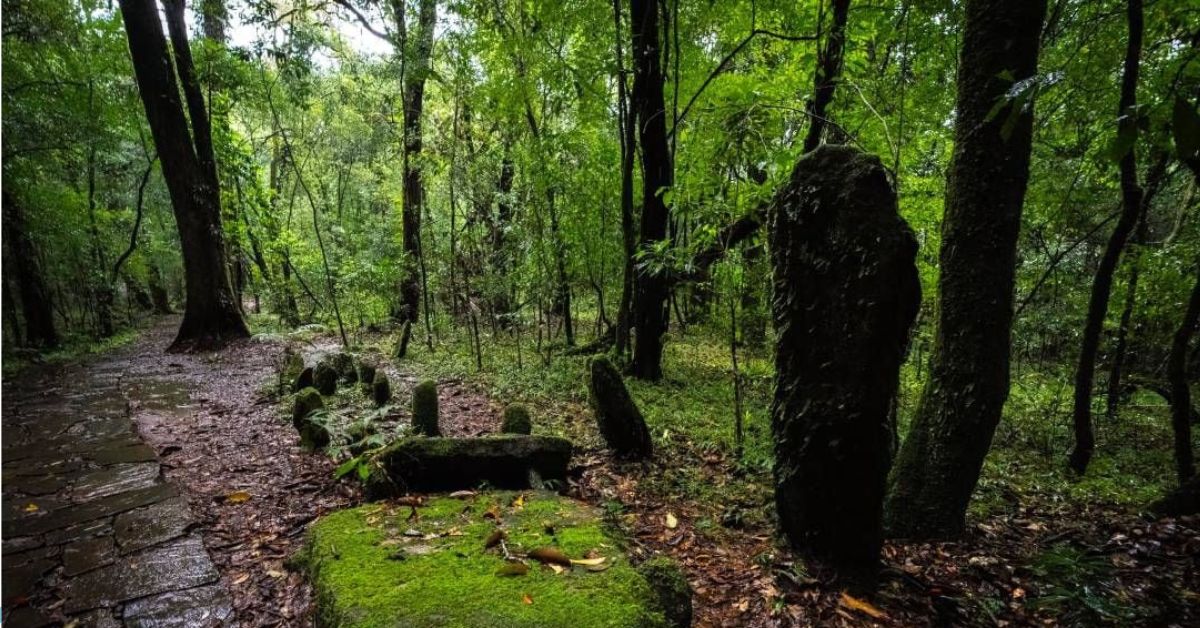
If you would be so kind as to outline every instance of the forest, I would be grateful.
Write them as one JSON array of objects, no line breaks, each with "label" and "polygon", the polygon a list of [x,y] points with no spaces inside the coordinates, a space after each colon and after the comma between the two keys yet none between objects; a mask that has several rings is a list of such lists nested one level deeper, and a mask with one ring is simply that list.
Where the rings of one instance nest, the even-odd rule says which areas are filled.
[{"label": "forest", "polygon": [[3,615],[15,626],[1183,626],[1200,624],[1200,488],[1195,459],[1200,410],[1200,4],[1187,0],[0,0],[2,75]]}]

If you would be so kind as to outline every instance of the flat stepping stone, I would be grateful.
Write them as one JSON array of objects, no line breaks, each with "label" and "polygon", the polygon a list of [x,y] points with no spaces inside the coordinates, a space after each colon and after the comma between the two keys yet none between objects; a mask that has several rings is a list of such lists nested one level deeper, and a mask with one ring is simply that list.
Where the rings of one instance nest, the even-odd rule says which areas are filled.
[{"label": "flat stepping stone", "polygon": [[99,498],[138,489],[149,488],[158,482],[160,470],[158,462],[121,464],[86,473],[77,479],[71,491],[72,500],[78,503],[86,502]]},{"label": "flat stepping stone", "polygon": [[[330,514],[311,525],[304,559],[316,591],[318,625],[346,627],[406,626],[579,627],[641,628],[670,625],[650,580],[630,564],[619,541],[606,530],[599,511],[583,503],[548,492],[488,492],[466,498],[438,497],[415,509],[419,516],[410,520],[410,507],[388,503],[371,504]],[[525,557],[532,552],[545,560]]]},{"label": "flat stepping stone", "polygon": [[215,626],[230,624],[233,618],[232,602],[227,591],[219,585],[212,585],[165,593],[136,600],[126,604],[123,617],[125,626],[133,628],[190,628],[196,626]]},{"label": "flat stepping stone", "polygon": [[121,554],[126,554],[176,538],[185,534],[195,522],[186,501],[181,497],[177,497],[149,506],[132,510],[116,516],[114,526],[116,542]]},{"label": "flat stepping stone", "polygon": [[374,457],[374,471],[365,483],[368,498],[376,499],[414,492],[450,491],[476,488],[482,484],[501,489],[543,488],[542,483],[549,481],[565,481],[566,471],[572,452],[572,444],[565,439],[545,436],[497,435],[477,438],[418,437],[402,439],[388,446]]},{"label": "flat stepping stone", "polygon": [[66,595],[64,610],[69,614],[113,605],[136,598],[214,583],[220,578],[209,558],[202,542],[198,536],[189,536],[170,543],[127,556],[103,568],[89,572],[68,581],[65,587]]}]

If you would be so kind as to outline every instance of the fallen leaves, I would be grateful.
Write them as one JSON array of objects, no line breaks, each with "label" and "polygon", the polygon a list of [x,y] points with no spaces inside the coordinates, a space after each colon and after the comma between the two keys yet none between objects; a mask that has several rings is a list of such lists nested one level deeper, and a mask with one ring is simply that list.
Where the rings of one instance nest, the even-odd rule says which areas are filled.
[{"label": "fallen leaves", "polygon": [[840,594],[839,605],[845,608],[862,613],[874,619],[887,619],[887,614],[868,602],[855,597],[844,591]]},{"label": "fallen leaves", "polygon": [[524,593],[522,599],[523,604],[528,605],[533,605],[533,600],[529,593]]},{"label": "fallen leaves", "polygon": [[528,552],[528,557],[546,564],[557,564],[566,567],[570,567],[572,563],[571,559],[562,552],[554,548],[545,547],[535,549]]},{"label": "fallen leaves", "polygon": [[490,549],[500,544],[503,540],[507,538],[507,534],[504,530],[498,529],[490,534],[485,541],[485,549]]},{"label": "fallen leaves", "polygon": [[665,516],[665,526],[669,529],[675,529],[678,525],[678,521],[675,515],[669,512]]},{"label": "fallen leaves", "polygon": [[525,575],[529,572],[529,568],[525,563],[517,561],[507,562],[496,571],[496,575],[502,577],[521,576]]},{"label": "fallen leaves", "polygon": [[225,503],[240,504],[248,501],[253,497],[249,492],[242,490],[237,490],[225,496]]}]

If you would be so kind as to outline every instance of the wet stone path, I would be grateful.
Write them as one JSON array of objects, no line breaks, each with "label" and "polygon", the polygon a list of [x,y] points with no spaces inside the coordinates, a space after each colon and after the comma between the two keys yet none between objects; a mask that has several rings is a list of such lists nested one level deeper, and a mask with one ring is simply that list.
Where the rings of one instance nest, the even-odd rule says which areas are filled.
[{"label": "wet stone path", "polygon": [[80,626],[207,626],[231,624],[234,618],[231,598],[201,539],[187,500],[163,475],[158,453],[137,434],[136,421],[188,413],[189,395],[181,383],[130,370],[127,355],[136,345],[82,365],[44,369],[20,375],[17,383],[6,382],[3,397],[3,618],[5,627],[57,625]]}]

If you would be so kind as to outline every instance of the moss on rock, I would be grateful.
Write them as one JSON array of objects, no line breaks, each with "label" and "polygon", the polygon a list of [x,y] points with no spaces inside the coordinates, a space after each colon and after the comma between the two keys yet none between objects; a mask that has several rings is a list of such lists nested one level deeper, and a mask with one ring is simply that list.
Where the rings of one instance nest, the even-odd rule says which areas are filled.
[{"label": "moss on rock", "polygon": [[293,383],[293,392],[298,392],[306,388],[312,387],[314,384],[314,367],[307,367],[302,369],[296,377]]},{"label": "moss on rock", "polygon": [[[310,575],[316,592],[318,625],[342,627],[456,627],[461,626],[575,628],[660,628],[670,625],[647,578],[629,564],[618,539],[602,526],[600,514],[584,503],[548,493],[525,493],[522,507],[514,506],[516,493],[489,493],[465,500],[443,497],[433,499],[419,509],[420,519],[408,521],[409,508],[374,504],[333,513],[312,524],[302,560]],[[536,548],[553,547],[574,560],[592,555],[605,557],[603,566],[577,566],[561,574],[526,558],[528,572],[521,575],[497,575],[506,562],[500,548],[485,549],[485,541],[498,528],[488,512],[499,512],[508,551],[519,557]]]},{"label": "moss on rock", "polygon": [[337,390],[338,373],[330,361],[326,359],[318,363],[314,369],[313,378],[313,385],[322,395],[329,396],[335,394]]},{"label": "moss on rock", "polygon": [[573,448],[572,444],[565,439],[547,436],[494,435],[477,438],[412,437],[396,441],[381,450],[372,460],[373,471],[366,481],[366,492],[369,499],[380,499],[410,492],[450,491],[462,489],[474,489],[483,484],[504,489],[544,488],[547,483],[564,483]]},{"label": "moss on rock", "polygon": [[295,396],[293,403],[292,420],[293,426],[299,429],[302,421],[312,413],[316,411],[324,408],[324,403],[319,391],[312,387],[307,387],[300,390]]},{"label": "moss on rock", "polygon": [[692,624],[692,590],[681,567],[673,560],[663,555],[646,561],[639,565],[637,569],[646,579],[657,596],[659,605],[670,625],[677,628],[686,628]]},{"label": "moss on rock", "polygon": [[311,414],[300,421],[299,431],[302,448],[308,451],[315,451],[328,446],[332,439],[331,434],[326,424],[322,420],[318,420],[315,416]]},{"label": "moss on rock", "polygon": [[504,417],[501,430],[503,433],[527,435],[531,434],[531,421],[530,414],[526,406],[514,403],[507,406],[504,411]]},{"label": "moss on rock", "polygon": [[432,380],[421,381],[412,391],[412,427],[414,433],[429,436],[440,436],[437,384]]},{"label": "moss on rock", "polygon": [[372,385],[372,398],[376,406],[385,406],[391,399],[392,394],[388,376],[382,371],[376,371],[373,378]]}]

